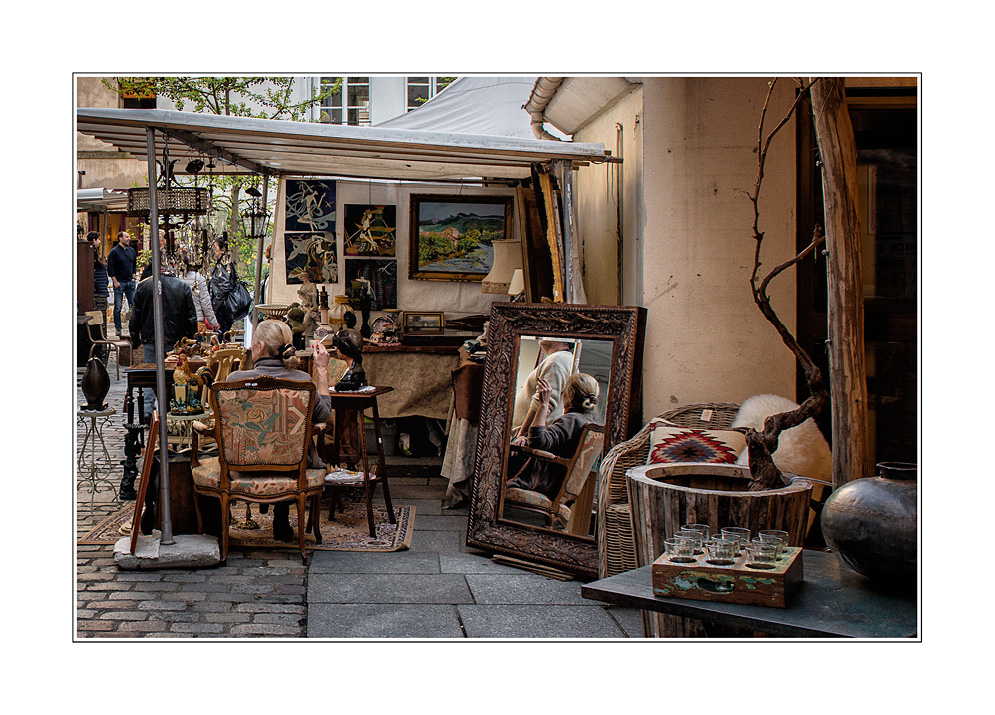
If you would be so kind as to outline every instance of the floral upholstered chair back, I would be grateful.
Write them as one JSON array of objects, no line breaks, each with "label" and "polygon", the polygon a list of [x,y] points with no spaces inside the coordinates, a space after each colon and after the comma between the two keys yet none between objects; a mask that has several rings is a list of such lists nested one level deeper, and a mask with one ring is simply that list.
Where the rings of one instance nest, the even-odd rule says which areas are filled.
[{"label": "floral upholstered chair back", "polygon": [[216,385],[215,400],[215,415],[220,433],[219,454],[229,468],[238,469],[260,465],[275,466],[299,466],[306,459],[310,417],[316,391],[314,384],[310,382],[272,379],[263,377],[235,381]]}]

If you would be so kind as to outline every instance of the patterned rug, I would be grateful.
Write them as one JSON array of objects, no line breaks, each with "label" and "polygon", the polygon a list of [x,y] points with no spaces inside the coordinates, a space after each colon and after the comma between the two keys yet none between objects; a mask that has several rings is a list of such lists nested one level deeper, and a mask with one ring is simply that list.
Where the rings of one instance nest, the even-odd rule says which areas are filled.
[{"label": "patterned rug", "polygon": [[[346,502],[341,510],[337,509],[333,522],[329,521],[327,503],[321,511],[320,529],[323,543],[316,544],[313,533],[304,534],[308,550],[387,552],[409,549],[412,539],[415,511],[414,506],[394,506],[397,524],[389,524],[385,506],[374,504],[373,511],[377,534],[375,538],[370,538],[365,503],[361,502]],[[277,541],[272,538],[273,507],[267,514],[260,514],[256,504],[252,504],[251,517],[260,528],[251,529],[236,525],[245,516],[245,502],[238,502],[232,506],[232,522],[229,534],[230,548],[282,548],[295,550],[299,548],[297,541]],[[115,544],[123,536],[127,535],[134,515],[134,502],[123,505],[118,511],[104,519],[76,542],[81,545]],[[292,506],[290,512],[290,523],[296,534],[297,524],[296,507]]]}]

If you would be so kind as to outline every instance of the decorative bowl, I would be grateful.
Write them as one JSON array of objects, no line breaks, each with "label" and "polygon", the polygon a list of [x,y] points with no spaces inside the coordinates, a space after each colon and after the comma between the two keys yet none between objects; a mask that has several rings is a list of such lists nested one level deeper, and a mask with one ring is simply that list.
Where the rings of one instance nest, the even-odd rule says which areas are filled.
[{"label": "decorative bowl", "polygon": [[274,304],[261,304],[255,307],[268,318],[280,319],[284,317],[289,313],[290,307],[289,305]]}]

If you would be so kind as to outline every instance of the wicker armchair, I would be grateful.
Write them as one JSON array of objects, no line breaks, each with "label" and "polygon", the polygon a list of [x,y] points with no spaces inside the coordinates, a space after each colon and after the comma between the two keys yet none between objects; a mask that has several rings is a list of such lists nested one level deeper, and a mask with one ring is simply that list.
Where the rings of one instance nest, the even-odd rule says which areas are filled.
[{"label": "wicker armchair", "polygon": [[[605,455],[600,468],[597,514],[598,524],[598,578],[603,578],[634,569],[637,565],[625,473],[632,467],[645,464],[648,457],[651,431],[648,423],[631,439],[615,446]],[[732,403],[698,403],[687,405],[661,413],[658,417],[680,426],[701,429],[729,429],[739,409],[739,405]]]}]

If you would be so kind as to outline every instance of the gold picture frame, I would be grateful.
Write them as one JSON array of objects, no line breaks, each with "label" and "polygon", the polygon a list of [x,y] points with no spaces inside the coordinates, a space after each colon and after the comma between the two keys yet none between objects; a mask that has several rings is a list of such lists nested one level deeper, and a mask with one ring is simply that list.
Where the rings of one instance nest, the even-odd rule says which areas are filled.
[{"label": "gold picture frame", "polygon": [[445,333],[445,317],[443,312],[431,312],[403,311],[403,333],[406,335],[440,335]]}]

